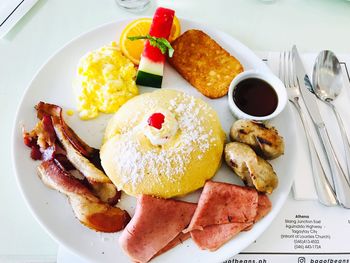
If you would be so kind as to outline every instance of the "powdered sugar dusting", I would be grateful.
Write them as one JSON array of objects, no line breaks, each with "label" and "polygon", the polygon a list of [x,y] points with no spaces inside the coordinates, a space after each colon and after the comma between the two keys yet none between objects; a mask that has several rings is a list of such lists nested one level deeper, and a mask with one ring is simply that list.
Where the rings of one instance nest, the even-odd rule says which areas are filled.
[{"label": "powdered sugar dusting", "polygon": [[116,162],[119,166],[119,172],[122,176],[122,184],[131,184],[132,188],[136,186],[148,175],[152,176],[151,184],[161,184],[165,177],[168,182],[173,182],[186,174],[187,165],[194,158],[200,161],[212,145],[216,142],[217,138],[212,135],[214,131],[205,129],[203,124],[204,120],[199,114],[208,116],[210,112],[209,106],[203,103],[199,103],[191,96],[181,93],[169,102],[168,109],[175,117],[178,123],[178,130],[173,141],[170,140],[171,147],[167,147],[167,144],[156,147],[143,147],[148,143],[148,139],[144,134],[143,128],[139,125],[125,131],[117,142],[117,148],[122,149],[123,153],[115,155]]}]

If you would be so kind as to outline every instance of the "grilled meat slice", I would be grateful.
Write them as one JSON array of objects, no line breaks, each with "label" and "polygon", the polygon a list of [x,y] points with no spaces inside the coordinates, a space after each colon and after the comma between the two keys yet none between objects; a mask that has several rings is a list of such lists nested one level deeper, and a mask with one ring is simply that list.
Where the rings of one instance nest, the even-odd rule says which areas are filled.
[{"label": "grilled meat slice", "polygon": [[225,159],[228,166],[232,168],[235,173],[240,177],[247,186],[254,187],[260,192],[271,194],[278,184],[278,178],[272,167],[270,163],[255,154],[255,152],[247,145],[242,143],[236,142],[230,142],[225,147]]},{"label": "grilled meat slice", "polygon": [[254,149],[257,154],[265,159],[274,159],[278,157],[284,153],[284,143],[283,138],[279,135],[277,130],[273,127],[267,125],[263,123],[246,120],[237,120],[232,126],[230,132],[230,136],[231,140],[247,144]]}]

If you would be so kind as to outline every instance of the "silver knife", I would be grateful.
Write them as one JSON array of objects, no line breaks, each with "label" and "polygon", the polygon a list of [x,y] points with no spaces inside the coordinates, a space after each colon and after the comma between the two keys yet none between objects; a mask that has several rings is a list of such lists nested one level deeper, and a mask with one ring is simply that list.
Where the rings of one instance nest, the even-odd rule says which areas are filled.
[{"label": "silver knife", "polygon": [[292,49],[293,59],[295,64],[295,68],[301,94],[306,106],[309,113],[316,128],[321,141],[322,141],[331,170],[334,185],[337,198],[340,204],[341,205],[346,208],[350,208],[350,185],[335,153],[334,149],[332,145],[325,125],[318,108],[316,96],[312,92],[312,85],[303,65],[299,54],[295,45]]}]

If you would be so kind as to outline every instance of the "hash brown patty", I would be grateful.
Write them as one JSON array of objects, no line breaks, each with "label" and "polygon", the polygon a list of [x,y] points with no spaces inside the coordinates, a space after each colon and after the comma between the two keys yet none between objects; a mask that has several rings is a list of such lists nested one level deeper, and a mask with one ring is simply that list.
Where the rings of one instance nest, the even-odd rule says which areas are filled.
[{"label": "hash brown patty", "polygon": [[174,51],[173,57],[169,59],[169,63],[193,86],[206,96],[210,98],[219,98],[226,95],[228,92],[229,86],[233,78],[238,74],[243,71],[243,67],[237,59],[231,55],[209,36],[200,30],[188,30],[175,40],[172,44]]}]

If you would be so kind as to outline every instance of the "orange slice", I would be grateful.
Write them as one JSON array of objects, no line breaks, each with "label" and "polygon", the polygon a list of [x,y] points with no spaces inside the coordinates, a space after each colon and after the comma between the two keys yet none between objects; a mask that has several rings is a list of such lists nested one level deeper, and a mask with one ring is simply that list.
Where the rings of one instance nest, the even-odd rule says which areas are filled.
[{"label": "orange slice", "polygon": [[173,42],[176,38],[180,36],[181,32],[181,28],[179,19],[175,16],[174,15],[173,24],[171,30],[171,32],[169,38],[169,42]]},{"label": "orange slice", "polygon": [[142,18],[133,21],[126,26],[123,31],[120,38],[120,43],[119,43],[121,50],[125,56],[129,58],[134,64],[138,65],[140,60],[141,54],[143,50],[145,40],[140,40],[130,41],[127,37],[131,36],[148,35],[152,21],[152,18]]},{"label": "orange slice", "polygon": [[[138,40],[132,41],[128,39],[129,36],[133,36],[146,35],[149,33],[152,21],[152,18],[142,18],[135,20],[128,24],[124,29],[121,34],[119,43],[121,50],[125,56],[129,58],[134,64],[138,65],[140,61],[141,56],[144,46],[145,40]],[[181,28],[180,23],[177,17],[175,15],[169,39],[169,42],[171,42],[179,36],[181,32]]]}]

